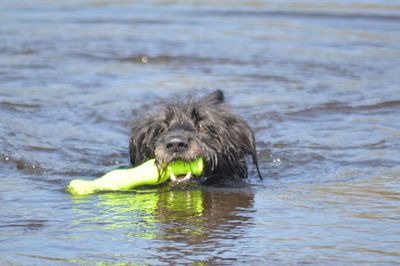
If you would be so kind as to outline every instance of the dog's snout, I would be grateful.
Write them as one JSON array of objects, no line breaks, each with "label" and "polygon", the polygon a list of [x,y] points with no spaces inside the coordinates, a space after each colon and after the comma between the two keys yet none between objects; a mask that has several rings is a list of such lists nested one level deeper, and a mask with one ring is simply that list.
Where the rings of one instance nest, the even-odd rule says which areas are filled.
[{"label": "dog's snout", "polygon": [[189,146],[189,139],[182,136],[171,136],[166,139],[166,149],[170,152],[182,152],[187,150]]}]

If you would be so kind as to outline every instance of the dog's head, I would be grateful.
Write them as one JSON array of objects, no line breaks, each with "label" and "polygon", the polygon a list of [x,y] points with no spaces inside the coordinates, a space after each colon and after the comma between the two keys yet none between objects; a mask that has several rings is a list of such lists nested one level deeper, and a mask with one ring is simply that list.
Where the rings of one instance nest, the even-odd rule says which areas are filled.
[{"label": "dog's head", "polygon": [[247,177],[246,156],[251,155],[258,172],[258,168],[255,147],[254,134],[245,122],[230,112],[223,103],[224,97],[222,91],[217,91],[203,98],[189,100],[185,102],[177,101],[167,103],[162,110],[149,116],[143,120],[135,123],[130,140],[130,158],[133,165],[154,157],[158,164],[162,166],[176,160],[192,161],[201,155],[205,161],[204,177],[200,180],[204,181],[224,177]]}]

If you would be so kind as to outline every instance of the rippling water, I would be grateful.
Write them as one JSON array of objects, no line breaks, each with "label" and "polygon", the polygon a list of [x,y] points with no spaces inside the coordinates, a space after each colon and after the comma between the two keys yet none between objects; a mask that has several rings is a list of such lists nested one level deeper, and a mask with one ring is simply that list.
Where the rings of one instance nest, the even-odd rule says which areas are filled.
[{"label": "rippling water", "polygon": [[[117,263],[158,264],[257,264],[264,262],[271,264],[399,264],[400,258],[400,5],[394,1],[256,1],[232,1],[226,4],[210,1],[147,1],[141,5],[126,1],[44,1],[2,1],[0,15],[0,264],[33,265]],[[216,88],[223,89],[235,112],[242,116],[255,129],[263,181],[251,177],[246,183],[222,188],[198,187],[183,189],[160,188],[122,193],[99,194],[86,197],[73,197],[63,190],[70,180],[79,177],[91,179],[122,165],[128,165],[127,140],[133,119],[142,116],[142,107],[156,105],[160,100],[174,95],[210,92]]]}]

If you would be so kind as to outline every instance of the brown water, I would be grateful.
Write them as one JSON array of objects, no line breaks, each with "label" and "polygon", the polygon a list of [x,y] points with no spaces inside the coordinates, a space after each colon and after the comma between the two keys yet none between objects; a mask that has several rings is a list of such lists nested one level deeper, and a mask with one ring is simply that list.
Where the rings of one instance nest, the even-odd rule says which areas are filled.
[{"label": "brown water", "polygon": [[[141,4],[133,4],[128,1],[3,1],[0,9],[0,265],[49,265],[134,263],[155,265],[172,264],[292,264],[400,264],[400,5],[395,1],[230,1],[228,5],[217,1],[145,1]],[[155,106],[160,99],[182,93],[204,93],[223,88],[235,112],[242,116],[255,130],[264,182],[252,177],[245,183],[222,188],[171,189],[167,187],[123,193],[98,194],[87,197],[73,197],[64,191],[69,180],[80,177],[93,179],[102,173],[128,164],[127,141],[133,119],[142,116],[142,105]]]}]

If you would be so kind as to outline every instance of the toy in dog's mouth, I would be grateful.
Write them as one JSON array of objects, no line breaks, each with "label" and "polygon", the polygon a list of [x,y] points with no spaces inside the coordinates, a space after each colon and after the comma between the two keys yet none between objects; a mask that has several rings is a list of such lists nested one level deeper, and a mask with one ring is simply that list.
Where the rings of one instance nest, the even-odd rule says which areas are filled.
[{"label": "toy in dog's mouth", "polygon": [[[169,164],[168,164],[166,169],[169,170],[169,176],[170,182],[177,184],[178,183],[187,183],[192,181],[196,179],[196,177],[201,175],[203,173],[204,163],[203,158],[199,157],[195,159],[190,161],[184,160],[179,159],[174,161]],[[176,168],[173,170],[168,168],[172,165],[177,164],[184,164],[190,167],[187,167],[183,168],[179,172]]]},{"label": "toy in dog's mouth", "polygon": [[170,180],[174,183],[185,183],[189,182],[196,177],[190,171],[184,175],[181,175],[175,176],[173,172],[170,173]]},{"label": "toy in dog's mouth", "polygon": [[169,163],[165,167],[161,167],[154,159],[150,159],[143,163],[132,168],[124,169],[117,169],[107,173],[101,177],[94,180],[82,180],[76,179],[71,181],[67,188],[70,193],[77,195],[85,195],[103,191],[123,191],[130,190],[137,187],[145,185],[158,185],[165,182],[170,179],[172,182],[177,183],[188,182],[195,176],[202,176],[204,169],[204,161],[202,157],[199,157],[192,161],[187,161],[179,160]]}]

